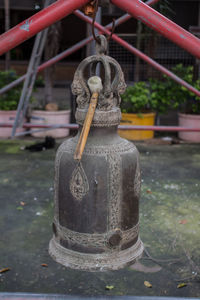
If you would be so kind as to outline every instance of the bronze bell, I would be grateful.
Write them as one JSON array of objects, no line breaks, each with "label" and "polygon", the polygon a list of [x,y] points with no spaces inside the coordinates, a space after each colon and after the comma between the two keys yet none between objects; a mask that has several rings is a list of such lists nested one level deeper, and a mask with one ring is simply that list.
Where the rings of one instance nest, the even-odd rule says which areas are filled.
[{"label": "bronze bell", "polygon": [[[76,70],[71,90],[76,97],[77,104],[76,119],[80,126],[78,134],[62,143],[57,152],[55,166],[55,214],[53,226],[53,237],[50,242],[49,252],[53,259],[65,266],[76,269],[93,271],[116,270],[134,262],[141,257],[143,250],[143,245],[139,237],[139,216],[140,178],[139,155],[134,144],[118,136],[117,130],[121,117],[120,104],[121,100],[120,95],[124,92],[126,87],[122,70],[116,60],[106,55],[107,49],[107,41],[104,36],[100,36],[101,45],[97,45],[97,54],[83,60]],[[75,160],[74,155],[89,105],[91,94],[87,81],[87,73],[95,75],[96,67],[100,62],[103,81],[103,87],[99,94],[98,100],[87,142],[81,160]]]}]

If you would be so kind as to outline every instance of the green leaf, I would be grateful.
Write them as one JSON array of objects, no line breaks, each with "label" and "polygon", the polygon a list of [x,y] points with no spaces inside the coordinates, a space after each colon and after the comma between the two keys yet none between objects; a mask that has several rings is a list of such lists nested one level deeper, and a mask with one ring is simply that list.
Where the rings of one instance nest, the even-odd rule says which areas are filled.
[{"label": "green leaf", "polygon": [[20,211],[24,209],[22,206],[18,206],[16,209]]},{"label": "green leaf", "polygon": [[113,285],[106,285],[105,289],[107,290],[111,290],[115,288],[114,287]]},{"label": "green leaf", "polygon": [[187,286],[187,284],[185,283],[181,283],[177,285],[177,288],[181,288]]},{"label": "green leaf", "polygon": [[148,288],[152,288],[152,284],[148,281],[144,281],[144,285]]}]

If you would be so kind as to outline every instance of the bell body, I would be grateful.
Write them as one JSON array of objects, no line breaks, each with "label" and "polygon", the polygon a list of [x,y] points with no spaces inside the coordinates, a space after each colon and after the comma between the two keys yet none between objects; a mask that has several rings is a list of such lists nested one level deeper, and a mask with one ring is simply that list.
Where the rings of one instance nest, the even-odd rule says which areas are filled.
[{"label": "bell body", "polygon": [[[115,270],[132,263],[142,255],[143,245],[139,237],[139,215],[140,179],[139,156],[136,147],[130,142],[118,136],[117,127],[121,119],[120,104],[121,100],[120,96],[125,90],[126,86],[121,68],[117,61],[106,55],[107,49],[107,40],[102,34],[99,38],[100,44],[97,43],[97,54],[83,60],[77,68],[72,85],[72,91],[76,98],[77,105],[76,116],[76,121],[80,126],[79,132],[76,137],[66,140],[58,149],[55,166],[55,214],[53,226],[53,237],[50,242],[49,253],[59,263],[71,268],[91,271],[100,270]],[[87,141],[84,134],[90,120],[89,115],[94,92],[91,88],[91,76],[88,81],[87,74],[89,70],[94,79],[96,68],[99,63],[102,75],[102,86],[98,93],[98,100],[95,104],[95,108]],[[82,152],[82,140],[86,146]],[[81,156],[77,148],[84,154]],[[81,134],[82,125],[84,129]]]},{"label": "bell body", "polygon": [[54,235],[50,243],[49,253],[58,262],[68,267],[78,269],[94,271],[97,270],[116,270],[134,262],[143,253],[143,245],[139,237],[139,213],[140,179],[139,156],[137,149],[132,143],[119,137],[117,133],[117,126],[109,127],[92,127],[88,139],[81,162],[75,161],[73,157],[80,133],[76,137],[66,140],[60,147],[57,152],[55,168],[55,216],[53,226]]}]

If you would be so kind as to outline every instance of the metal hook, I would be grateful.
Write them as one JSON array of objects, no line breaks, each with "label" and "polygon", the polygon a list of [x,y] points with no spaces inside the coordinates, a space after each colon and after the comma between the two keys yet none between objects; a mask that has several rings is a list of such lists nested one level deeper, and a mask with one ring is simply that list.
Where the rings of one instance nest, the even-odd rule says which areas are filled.
[{"label": "metal hook", "polygon": [[[98,10],[99,0],[96,0],[95,4],[95,8],[93,17],[92,26],[92,32],[94,40],[100,45],[101,43],[100,39],[97,35],[96,37],[95,31],[95,27],[94,24],[96,19],[96,15]],[[113,34],[115,30],[115,20],[113,17],[112,28],[111,33],[107,38],[108,42],[111,39]]]}]

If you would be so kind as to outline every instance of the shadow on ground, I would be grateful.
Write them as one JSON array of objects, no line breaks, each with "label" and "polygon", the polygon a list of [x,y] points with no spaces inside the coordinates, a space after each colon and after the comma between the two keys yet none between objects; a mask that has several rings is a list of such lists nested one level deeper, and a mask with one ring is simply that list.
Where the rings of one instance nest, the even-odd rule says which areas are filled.
[{"label": "shadow on ground", "polygon": [[[196,297],[200,296],[200,287],[198,273],[200,269],[200,251],[199,247],[200,225],[200,208],[199,204],[200,192],[200,158],[199,145],[152,145],[138,144],[138,148],[141,154],[142,178],[142,190],[140,210],[141,236],[147,250],[146,255],[134,269],[128,268],[112,272],[92,273],[67,269],[54,262],[48,255],[48,243],[52,235],[51,226],[53,215],[53,183],[55,150],[49,150],[38,153],[30,153],[20,149],[25,145],[33,143],[29,141],[17,140],[19,141],[0,141],[0,203],[1,207],[0,224],[0,269],[11,268],[8,272],[0,273],[0,292],[20,292],[73,294],[80,295],[130,295]],[[148,281],[152,284],[152,288],[145,287],[144,281]],[[181,283],[187,283],[181,288],[176,287]],[[113,287],[106,291],[106,285]]]}]

